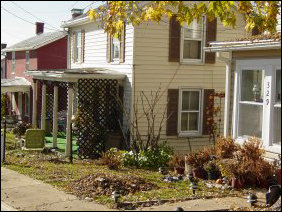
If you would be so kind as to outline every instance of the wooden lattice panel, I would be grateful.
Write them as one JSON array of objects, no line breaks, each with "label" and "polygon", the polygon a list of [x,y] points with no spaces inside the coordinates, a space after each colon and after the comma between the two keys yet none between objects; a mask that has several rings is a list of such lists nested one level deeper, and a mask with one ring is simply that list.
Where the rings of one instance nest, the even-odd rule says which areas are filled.
[{"label": "wooden lattice panel", "polygon": [[105,144],[106,138],[108,133],[118,130],[119,128],[118,120],[121,118],[118,105],[116,101],[116,97],[118,96],[118,80],[98,79],[80,79],[78,82],[78,109],[80,113],[80,117],[83,121],[83,123],[78,125],[78,131],[77,135],[78,145],[78,156],[81,158],[96,158],[100,157],[101,153],[105,148]]}]

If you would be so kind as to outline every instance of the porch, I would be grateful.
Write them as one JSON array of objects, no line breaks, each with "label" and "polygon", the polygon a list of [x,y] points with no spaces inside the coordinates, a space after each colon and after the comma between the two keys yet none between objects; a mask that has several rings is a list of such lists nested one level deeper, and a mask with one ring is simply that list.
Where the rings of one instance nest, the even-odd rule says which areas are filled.
[{"label": "porch", "polygon": [[[96,158],[100,156],[101,152],[109,148],[119,145],[122,137],[120,133],[120,127],[122,127],[123,119],[122,113],[117,102],[118,98],[123,99],[123,87],[125,75],[114,71],[98,68],[92,69],[78,69],[48,70],[27,71],[26,74],[33,77],[33,93],[33,97],[32,124],[34,128],[40,128],[46,131],[46,135],[52,138],[52,147],[57,149],[59,145],[65,145],[65,155],[70,156],[70,146],[74,137],[77,139],[77,155],[81,158]],[[73,131],[72,126],[75,117],[77,130]],[[65,144],[60,141],[65,138]],[[49,138],[49,146],[51,141]]]},{"label": "porch", "polygon": [[8,126],[12,126],[18,122],[19,121],[29,121],[30,115],[29,111],[30,111],[29,103],[30,99],[31,83],[27,80],[25,78],[19,77],[15,77],[17,78],[7,79],[1,79],[1,95],[5,95],[5,101],[6,113],[7,122]]}]

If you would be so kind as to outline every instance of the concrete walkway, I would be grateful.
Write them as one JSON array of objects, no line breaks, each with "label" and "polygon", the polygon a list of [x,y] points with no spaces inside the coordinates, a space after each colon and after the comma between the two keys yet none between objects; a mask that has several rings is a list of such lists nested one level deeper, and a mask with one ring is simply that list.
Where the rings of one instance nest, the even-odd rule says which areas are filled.
[{"label": "concrete walkway", "polygon": [[13,209],[27,211],[109,211],[110,209],[102,205],[92,202],[81,200],[74,196],[58,190],[52,186],[39,181],[35,180],[11,170],[1,167],[1,212],[2,210],[2,201],[3,203],[3,210],[9,211]]},{"label": "concrete walkway", "polygon": [[[14,171],[1,167],[1,211],[11,211],[15,210],[32,211],[107,211],[112,210],[102,205],[93,202],[89,202],[84,200],[80,200],[73,195],[67,194],[65,192],[57,190],[52,186],[18,173]],[[186,211],[198,211],[221,210],[226,210],[232,207],[245,207],[249,206],[245,198],[233,197],[225,197],[227,198],[202,199],[173,203],[167,203],[162,205],[149,207],[139,208],[136,210],[143,211],[174,211],[177,207],[181,207]],[[259,198],[259,202],[263,203],[263,193],[257,193]]]}]

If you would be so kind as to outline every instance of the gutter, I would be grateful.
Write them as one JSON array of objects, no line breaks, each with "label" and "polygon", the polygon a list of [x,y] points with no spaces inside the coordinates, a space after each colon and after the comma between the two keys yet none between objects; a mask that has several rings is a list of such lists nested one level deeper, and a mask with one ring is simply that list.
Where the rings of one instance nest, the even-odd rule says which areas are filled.
[{"label": "gutter", "polygon": [[62,28],[66,28],[76,26],[78,26],[82,24],[86,24],[91,22],[88,16],[75,20],[69,21],[64,21],[62,22],[60,27]]},{"label": "gutter", "polygon": [[205,47],[204,50],[208,52],[226,52],[239,50],[242,51],[247,50],[251,50],[270,49],[281,49],[281,41],[277,42],[267,43],[243,43],[236,45],[226,45],[228,44],[215,46],[211,42],[212,47]]}]

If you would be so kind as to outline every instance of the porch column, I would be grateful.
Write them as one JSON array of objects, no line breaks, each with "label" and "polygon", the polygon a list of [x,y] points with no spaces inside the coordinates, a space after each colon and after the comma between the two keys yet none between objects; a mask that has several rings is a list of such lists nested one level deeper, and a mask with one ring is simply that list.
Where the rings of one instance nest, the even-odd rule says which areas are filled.
[{"label": "porch column", "polygon": [[46,130],[46,81],[43,81],[42,86],[42,100],[41,115],[41,128],[42,130]]},{"label": "porch column", "polygon": [[230,93],[231,75],[231,64],[228,60],[226,63],[226,75],[225,92],[225,100],[224,117],[224,137],[227,137],[229,134],[229,119],[230,101]]},{"label": "porch column", "polygon": [[66,139],[67,140],[66,144],[66,148],[65,155],[66,157],[70,156],[70,145],[72,144],[71,139],[71,124],[73,105],[73,96],[74,92],[73,91],[74,83],[68,83],[68,101],[67,118]]},{"label": "porch column", "polygon": [[32,122],[33,128],[37,128],[37,80],[35,79],[33,79],[33,101],[32,116]]},{"label": "porch column", "polygon": [[20,122],[22,119],[22,92],[18,92],[18,115]]},{"label": "porch column", "polygon": [[53,113],[53,148],[57,148],[57,141],[58,125],[58,85],[56,82],[54,85],[54,96]]}]

